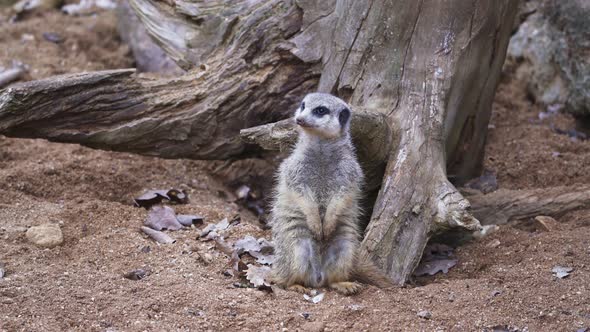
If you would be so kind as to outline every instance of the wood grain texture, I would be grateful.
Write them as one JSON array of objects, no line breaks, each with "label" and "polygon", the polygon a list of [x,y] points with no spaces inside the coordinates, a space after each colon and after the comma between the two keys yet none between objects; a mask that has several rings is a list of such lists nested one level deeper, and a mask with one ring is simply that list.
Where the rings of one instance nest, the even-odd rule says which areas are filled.
[{"label": "wood grain texture", "polygon": [[500,189],[492,193],[484,195],[475,195],[467,197],[472,204],[472,214],[481,221],[482,225],[497,224],[503,224],[513,220],[517,220],[539,216],[552,216],[556,217],[564,214],[569,211],[586,208],[590,208],[590,185],[586,184],[582,184],[574,186],[565,186],[549,188],[544,188],[528,190],[516,190]]},{"label": "wood grain texture", "polygon": [[[239,137],[240,129],[280,120],[289,116],[305,94],[317,85],[319,72],[286,51],[283,44],[301,28],[301,11],[290,1],[245,2],[237,1],[233,12],[228,13],[225,6],[214,6],[212,2],[196,2],[190,6],[201,15],[192,19],[164,2],[145,0],[130,0],[131,5],[139,11],[139,17],[146,25],[147,31],[157,36],[154,29],[171,37],[186,39],[182,45],[191,47],[175,53],[170,50],[176,43],[171,40],[165,51],[184,68],[192,70],[176,79],[134,74],[134,70],[123,70],[67,75],[21,84],[0,92],[0,133],[7,136],[45,138],[51,141],[77,143],[96,148],[137,153],[168,158],[219,159],[247,157],[258,152],[258,148],[246,145]],[[234,24],[223,31],[221,38],[208,38],[208,29],[213,29],[222,20],[233,20]],[[193,36],[184,28],[199,31],[201,37]]]}]

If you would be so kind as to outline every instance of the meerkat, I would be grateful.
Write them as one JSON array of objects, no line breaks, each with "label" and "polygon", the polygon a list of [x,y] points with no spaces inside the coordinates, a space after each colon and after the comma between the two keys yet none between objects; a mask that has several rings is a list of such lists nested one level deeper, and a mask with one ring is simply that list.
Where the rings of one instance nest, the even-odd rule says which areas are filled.
[{"label": "meerkat", "polygon": [[371,283],[381,287],[389,286],[389,281],[372,263],[368,258],[359,256],[360,237],[359,218],[361,211],[359,204],[363,182],[363,173],[357,159],[350,135],[351,108],[342,100],[329,94],[311,93],[306,96],[295,113],[294,119],[299,131],[299,137],[292,154],[280,164],[270,222],[275,248],[276,259],[273,265],[272,278],[275,283],[290,290],[305,292],[310,288],[328,287],[346,295],[357,293],[361,287],[356,281]]}]

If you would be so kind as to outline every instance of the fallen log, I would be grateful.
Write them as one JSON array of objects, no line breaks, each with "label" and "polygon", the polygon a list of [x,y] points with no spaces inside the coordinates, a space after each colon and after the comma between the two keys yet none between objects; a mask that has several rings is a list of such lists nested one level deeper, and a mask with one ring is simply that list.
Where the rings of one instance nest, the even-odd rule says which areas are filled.
[{"label": "fallen log", "polygon": [[472,204],[471,212],[483,225],[498,224],[504,224],[509,221],[535,217],[540,215],[557,217],[567,212],[580,209],[590,208],[590,184],[579,184],[581,185],[521,190],[516,190],[500,189],[494,192],[484,195],[480,194],[466,197]]},{"label": "fallen log", "polygon": [[[294,3],[275,0],[256,2],[219,2],[220,6],[182,3],[181,14],[170,10],[170,5],[164,2],[147,0],[131,0],[130,4],[157,42],[167,41],[163,48],[183,69],[193,69],[185,75],[175,78],[135,75],[133,70],[119,70],[59,76],[15,85],[0,92],[0,134],[15,137],[43,138],[58,142],[76,143],[106,150],[125,151],[166,158],[216,159],[244,158],[258,153],[239,138],[240,129],[280,120],[288,117],[305,94],[316,87],[320,73],[314,65],[305,63],[286,49],[288,39],[300,30],[302,25],[300,11]],[[190,18],[186,12],[194,10],[196,16]],[[207,8],[198,10],[199,5]]]}]

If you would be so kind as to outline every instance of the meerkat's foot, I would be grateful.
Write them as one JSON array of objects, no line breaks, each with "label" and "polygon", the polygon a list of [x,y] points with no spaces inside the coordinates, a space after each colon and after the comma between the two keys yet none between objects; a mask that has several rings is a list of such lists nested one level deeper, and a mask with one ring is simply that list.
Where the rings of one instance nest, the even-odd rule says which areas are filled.
[{"label": "meerkat's foot", "polygon": [[329,285],[329,287],[344,295],[350,295],[358,293],[361,289],[362,287],[359,283],[353,282],[336,282],[338,283],[333,283]]},{"label": "meerkat's foot", "polygon": [[287,290],[292,291],[294,291],[303,294],[309,293],[310,289],[307,288],[299,284],[295,284],[288,287],[287,286]]}]

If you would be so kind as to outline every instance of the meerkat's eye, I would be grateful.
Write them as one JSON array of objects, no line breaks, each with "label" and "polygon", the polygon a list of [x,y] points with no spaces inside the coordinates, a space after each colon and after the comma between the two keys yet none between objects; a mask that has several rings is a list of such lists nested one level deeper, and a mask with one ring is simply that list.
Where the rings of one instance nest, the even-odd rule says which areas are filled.
[{"label": "meerkat's eye", "polygon": [[305,104],[303,101],[301,104],[301,108],[300,106],[301,110],[303,110],[305,109]]},{"label": "meerkat's eye", "polygon": [[323,116],[330,113],[329,109],[323,106],[318,106],[320,107],[317,107],[312,110],[312,114],[319,117]]}]

